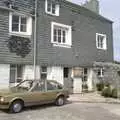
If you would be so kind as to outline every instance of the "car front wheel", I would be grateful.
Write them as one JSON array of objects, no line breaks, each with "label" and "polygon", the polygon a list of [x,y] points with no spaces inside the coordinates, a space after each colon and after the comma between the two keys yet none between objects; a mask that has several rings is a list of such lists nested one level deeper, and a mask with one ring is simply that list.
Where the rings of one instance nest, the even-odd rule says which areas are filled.
[{"label": "car front wheel", "polygon": [[15,101],[11,104],[10,108],[10,112],[14,113],[18,113],[22,111],[23,107],[23,105],[22,101]]},{"label": "car front wheel", "polygon": [[56,104],[57,106],[61,106],[65,104],[65,100],[64,96],[61,96],[56,99]]}]

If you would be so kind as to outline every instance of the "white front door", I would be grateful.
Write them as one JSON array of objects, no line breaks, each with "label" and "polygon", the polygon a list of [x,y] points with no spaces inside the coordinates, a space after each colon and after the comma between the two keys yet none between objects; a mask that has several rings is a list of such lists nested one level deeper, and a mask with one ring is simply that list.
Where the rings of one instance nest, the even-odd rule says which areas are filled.
[{"label": "white front door", "polygon": [[82,79],[80,78],[74,78],[73,87],[73,93],[81,93],[82,91]]}]

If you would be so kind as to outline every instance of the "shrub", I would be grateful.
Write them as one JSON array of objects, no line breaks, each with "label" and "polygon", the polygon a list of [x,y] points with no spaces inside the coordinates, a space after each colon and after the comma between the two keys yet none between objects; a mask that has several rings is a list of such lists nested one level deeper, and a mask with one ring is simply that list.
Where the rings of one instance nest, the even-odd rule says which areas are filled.
[{"label": "shrub", "polygon": [[114,98],[118,98],[118,94],[117,96],[118,93],[116,88],[115,88],[113,89],[112,90],[112,97]]},{"label": "shrub", "polygon": [[106,87],[110,87],[110,83],[107,82],[103,85]]},{"label": "shrub", "polygon": [[98,91],[102,91],[104,88],[104,83],[100,83],[96,84],[96,86]]},{"label": "shrub", "polygon": [[107,97],[111,97],[112,95],[112,91],[110,87],[107,87],[103,89],[102,92],[102,96]]}]

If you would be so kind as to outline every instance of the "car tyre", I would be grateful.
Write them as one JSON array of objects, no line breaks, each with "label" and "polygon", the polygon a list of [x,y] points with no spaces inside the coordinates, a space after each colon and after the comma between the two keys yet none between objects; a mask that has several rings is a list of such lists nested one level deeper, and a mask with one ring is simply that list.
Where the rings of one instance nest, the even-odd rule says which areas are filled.
[{"label": "car tyre", "polygon": [[55,104],[58,106],[61,106],[65,104],[65,97],[63,96],[59,96],[56,100]]},{"label": "car tyre", "polygon": [[14,101],[12,104],[11,104],[9,109],[10,111],[10,113],[18,113],[22,111],[23,107],[23,102],[19,100]]}]

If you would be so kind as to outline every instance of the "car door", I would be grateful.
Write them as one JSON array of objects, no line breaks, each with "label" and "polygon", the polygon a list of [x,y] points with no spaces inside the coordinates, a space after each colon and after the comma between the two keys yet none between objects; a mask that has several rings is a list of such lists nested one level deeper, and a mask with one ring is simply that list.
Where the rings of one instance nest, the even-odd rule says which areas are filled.
[{"label": "car door", "polygon": [[45,94],[46,95],[46,99],[48,102],[52,102],[55,101],[55,100],[57,96],[61,91],[62,90],[58,88],[58,84],[55,82],[51,81],[47,81],[47,90]]},{"label": "car door", "polygon": [[41,104],[45,103],[46,99],[46,94],[44,82],[39,82],[41,83],[36,83],[36,84],[31,91],[27,93],[26,98],[26,106],[34,105]]}]

